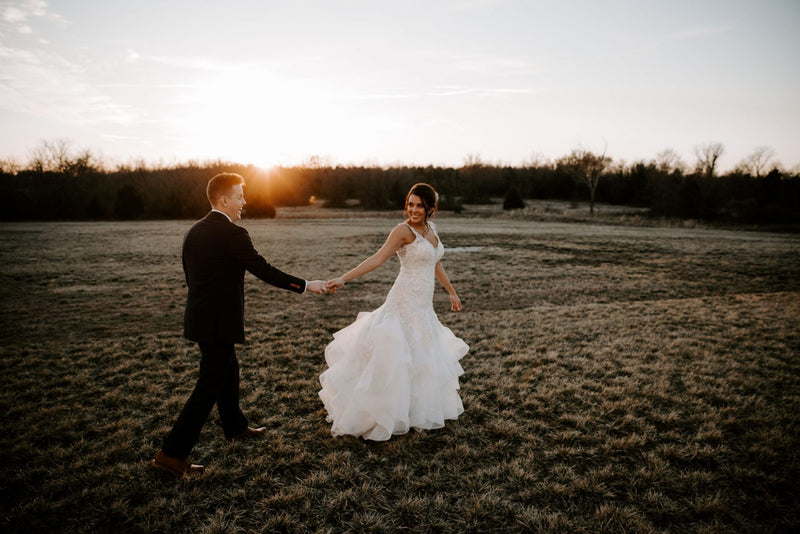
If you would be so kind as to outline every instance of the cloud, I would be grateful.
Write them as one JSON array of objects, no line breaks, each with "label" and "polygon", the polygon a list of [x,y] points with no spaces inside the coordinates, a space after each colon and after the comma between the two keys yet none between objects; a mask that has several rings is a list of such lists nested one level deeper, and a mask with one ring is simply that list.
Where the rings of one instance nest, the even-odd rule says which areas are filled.
[{"label": "cloud", "polygon": [[9,6],[4,6],[2,12],[2,19],[5,23],[12,24],[16,24],[21,23],[25,21],[27,17],[26,13],[21,9],[15,6]]},{"label": "cloud", "polygon": [[523,95],[538,94],[545,91],[528,88],[501,88],[479,87],[442,87],[433,92],[427,94],[430,96],[439,97],[468,95],[487,96],[510,95]]},{"label": "cloud", "polygon": [[[51,52],[48,40],[38,37],[27,39],[23,37],[37,33],[36,24],[41,20],[67,22],[61,15],[49,11],[46,2],[39,0],[28,0],[21,2],[0,2],[0,108],[18,113],[28,114],[67,124],[116,123],[129,123],[137,119],[132,107],[119,104],[96,87],[86,81],[86,69],[84,65],[71,61],[61,53]],[[18,36],[13,45],[4,42],[11,33]]]},{"label": "cloud", "polygon": [[138,136],[129,136],[113,134],[103,133],[100,136],[107,139],[126,141],[142,141],[143,139]]},{"label": "cloud", "polygon": [[403,93],[393,92],[379,93],[366,93],[354,94],[347,97],[344,99],[357,100],[388,100],[411,99],[418,98],[424,95],[420,93],[412,92]]},{"label": "cloud", "polygon": [[392,100],[434,98],[461,96],[490,96],[513,95],[527,95],[540,94],[546,92],[545,90],[528,88],[478,87],[454,86],[446,86],[442,87],[435,87],[428,90],[416,92],[407,92],[363,93],[355,94],[344,97],[344,99],[351,100]]},{"label": "cloud", "polygon": [[0,45],[0,108],[19,113],[25,113],[69,124],[79,124],[108,122],[117,123],[128,123],[136,119],[131,107],[118,104],[95,87],[85,81],[83,67],[55,54],[40,50],[27,50]]},{"label": "cloud", "polygon": [[529,61],[521,59],[507,58],[478,55],[460,55],[451,58],[451,64],[457,70],[484,75],[506,76],[519,75],[525,75],[537,73],[541,71],[539,65]]},{"label": "cloud", "polygon": [[673,39],[682,40],[692,39],[706,37],[726,33],[735,29],[735,25],[731,23],[717,25],[697,26],[684,29],[671,34],[669,37]]},{"label": "cloud", "polygon": [[43,19],[63,22],[67,22],[62,16],[47,9],[47,3],[41,0],[25,0],[21,2],[4,2],[0,3],[0,20],[5,31],[11,30],[24,34],[30,34],[35,33],[31,24],[34,19]]},{"label": "cloud", "polygon": [[245,72],[249,70],[266,68],[271,64],[260,62],[237,62],[227,61],[198,56],[170,56],[148,55],[141,54],[134,50],[129,50],[126,57],[126,61],[133,63],[142,62],[149,62],[176,68],[207,72],[230,72],[241,71]]},{"label": "cloud", "polygon": [[456,11],[463,11],[482,10],[488,8],[494,8],[508,3],[508,0],[445,0],[444,3],[447,8]]}]

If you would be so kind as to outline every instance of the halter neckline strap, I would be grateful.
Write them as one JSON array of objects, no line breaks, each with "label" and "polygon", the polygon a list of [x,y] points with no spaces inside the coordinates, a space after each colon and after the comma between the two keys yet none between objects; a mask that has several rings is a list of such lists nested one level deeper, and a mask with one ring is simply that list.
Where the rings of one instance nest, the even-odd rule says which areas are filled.
[{"label": "halter neckline strap", "polygon": [[417,237],[425,240],[429,242],[433,248],[438,248],[440,241],[438,235],[436,231],[433,223],[431,222],[426,223],[436,239],[436,244],[433,243],[410,224],[406,221],[405,223],[412,231]]}]

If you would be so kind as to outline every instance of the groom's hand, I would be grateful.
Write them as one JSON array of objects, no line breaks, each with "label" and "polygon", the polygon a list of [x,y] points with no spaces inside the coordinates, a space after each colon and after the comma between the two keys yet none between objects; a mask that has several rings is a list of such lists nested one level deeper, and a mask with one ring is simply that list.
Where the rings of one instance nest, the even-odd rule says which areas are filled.
[{"label": "groom's hand", "polygon": [[314,280],[316,281],[311,281],[307,283],[306,290],[315,294],[322,294],[327,293],[326,282],[322,280]]}]

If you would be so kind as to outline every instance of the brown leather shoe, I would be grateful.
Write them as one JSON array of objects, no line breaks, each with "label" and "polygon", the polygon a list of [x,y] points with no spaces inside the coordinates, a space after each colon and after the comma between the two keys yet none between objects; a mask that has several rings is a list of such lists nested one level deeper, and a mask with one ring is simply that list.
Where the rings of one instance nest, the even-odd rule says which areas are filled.
[{"label": "brown leather shoe", "polygon": [[264,436],[266,432],[266,427],[254,428],[248,428],[239,435],[229,439],[228,441],[232,442],[255,438],[260,438]]},{"label": "brown leather shoe", "polygon": [[152,463],[152,467],[172,474],[177,477],[202,475],[204,472],[204,466],[190,463],[188,461],[166,455],[162,451],[158,451]]}]

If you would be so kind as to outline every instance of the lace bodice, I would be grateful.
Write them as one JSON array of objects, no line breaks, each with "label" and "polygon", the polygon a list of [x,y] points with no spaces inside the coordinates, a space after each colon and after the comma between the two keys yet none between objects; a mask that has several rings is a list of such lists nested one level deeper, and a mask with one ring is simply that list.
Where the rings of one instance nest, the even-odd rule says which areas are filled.
[{"label": "lace bodice", "polygon": [[398,276],[387,297],[385,305],[405,316],[423,313],[433,314],[433,307],[432,303],[435,279],[435,266],[444,254],[444,247],[433,223],[429,223],[437,242],[435,247],[431,242],[409,226],[416,236],[414,241],[400,248],[397,253],[401,266]]},{"label": "lace bodice", "polygon": [[411,226],[407,225],[414,233],[416,237],[415,241],[400,248],[397,252],[401,265],[401,272],[403,268],[412,270],[423,269],[435,267],[436,262],[440,260],[444,253],[444,248],[433,223],[429,223],[431,230],[436,238],[437,244],[435,247],[430,241],[420,234]]}]

